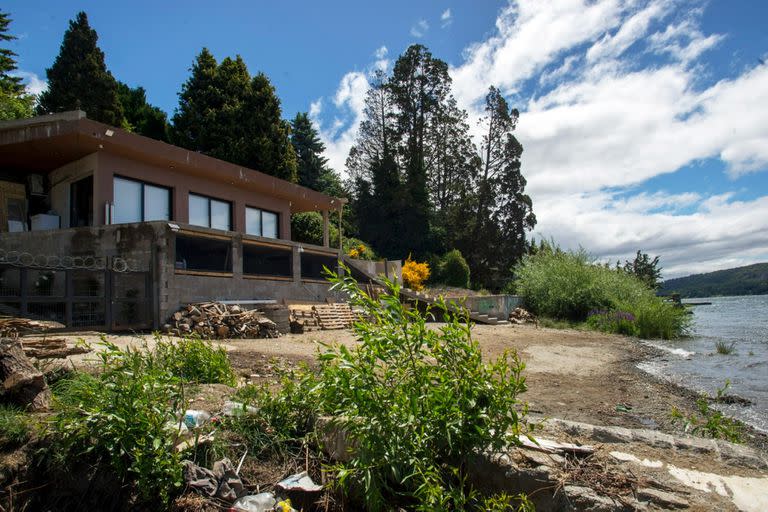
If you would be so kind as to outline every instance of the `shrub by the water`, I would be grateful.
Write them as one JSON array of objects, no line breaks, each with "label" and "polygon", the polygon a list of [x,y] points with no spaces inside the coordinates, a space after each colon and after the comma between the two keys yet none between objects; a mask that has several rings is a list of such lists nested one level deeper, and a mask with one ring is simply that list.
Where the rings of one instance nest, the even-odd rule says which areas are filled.
[{"label": "shrub by the water", "polygon": [[[590,311],[602,311],[606,314],[588,321],[588,325],[603,330],[625,334],[633,334],[646,338],[674,338],[684,334],[690,320],[683,310],[663,301],[634,276],[593,262],[585,251],[567,252],[556,249],[543,251],[525,257],[516,270],[515,291],[523,297],[526,307],[540,316],[579,322],[588,319]],[[619,322],[610,320],[620,313],[627,313],[633,318],[625,317]]]},{"label": "shrub by the water", "polygon": [[442,283],[449,286],[453,286],[463,288],[469,288],[470,280],[470,269],[466,261],[459,250],[454,249],[443,256],[440,266],[440,278]]}]

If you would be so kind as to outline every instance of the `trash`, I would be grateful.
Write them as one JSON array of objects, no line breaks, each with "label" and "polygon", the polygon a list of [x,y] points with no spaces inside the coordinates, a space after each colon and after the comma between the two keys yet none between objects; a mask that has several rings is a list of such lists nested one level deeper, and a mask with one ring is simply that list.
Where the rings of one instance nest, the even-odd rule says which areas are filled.
[{"label": "trash", "polygon": [[622,412],[626,413],[631,411],[633,408],[631,405],[622,403],[620,403],[616,405],[615,410],[618,412]]},{"label": "trash", "polygon": [[321,491],[323,487],[314,483],[306,471],[289,476],[275,485],[276,488],[286,491],[292,491],[315,492]]},{"label": "trash", "polygon": [[184,481],[188,487],[202,495],[213,498],[217,498],[229,502],[233,502],[239,498],[244,496],[247,492],[241,480],[236,474],[229,459],[225,458],[214,463],[213,470],[201,467],[189,460],[182,461]]},{"label": "trash", "polygon": [[292,507],[290,498],[279,502],[275,505],[274,510],[277,512],[296,512],[294,508]]},{"label": "trash", "polygon": [[223,405],[221,413],[224,416],[235,416],[256,414],[259,410],[252,406],[248,406],[242,403],[231,401],[226,401]]},{"label": "trash", "polygon": [[183,419],[184,423],[187,427],[191,429],[200,427],[211,419],[211,416],[208,412],[200,410],[186,410]]},{"label": "trash", "polygon": [[255,495],[250,495],[244,496],[236,500],[230,510],[234,511],[257,512],[272,512],[275,508],[277,501],[275,497],[272,493],[265,492]]}]

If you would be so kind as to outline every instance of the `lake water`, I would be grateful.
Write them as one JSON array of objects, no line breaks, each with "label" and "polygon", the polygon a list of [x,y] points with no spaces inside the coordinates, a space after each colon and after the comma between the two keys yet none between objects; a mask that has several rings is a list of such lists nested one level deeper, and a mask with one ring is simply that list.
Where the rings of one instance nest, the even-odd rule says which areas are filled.
[{"label": "lake water", "polygon": [[[643,370],[691,389],[712,394],[729,379],[732,384],[728,392],[751,400],[753,404],[749,406],[730,405],[718,407],[729,415],[737,418],[764,432],[768,432],[768,295],[723,297],[692,299],[688,302],[711,302],[712,305],[693,306],[693,324],[690,338],[672,341],[655,340],[646,342],[665,351],[665,356],[639,365]],[[718,341],[733,343],[735,352],[730,355],[717,354],[716,345]]]}]

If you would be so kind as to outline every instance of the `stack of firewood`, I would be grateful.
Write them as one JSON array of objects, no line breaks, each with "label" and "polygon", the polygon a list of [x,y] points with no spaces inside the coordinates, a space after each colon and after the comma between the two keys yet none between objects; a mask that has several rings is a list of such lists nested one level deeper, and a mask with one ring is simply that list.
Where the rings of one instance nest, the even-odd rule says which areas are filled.
[{"label": "stack of firewood", "polygon": [[68,345],[66,339],[60,338],[49,338],[35,339],[23,338],[21,340],[24,353],[27,357],[41,359],[50,359],[55,358],[62,359],[71,355],[87,353],[92,350],[84,345]]},{"label": "stack of firewood", "polygon": [[214,302],[190,304],[174,313],[164,328],[167,333],[181,335],[195,333],[206,339],[217,338],[221,339],[230,338],[278,338],[280,334],[275,323],[258,310],[245,310],[237,305],[230,305]]},{"label": "stack of firewood", "polygon": [[24,333],[44,330],[48,326],[41,322],[24,318],[12,317],[0,317],[0,337],[9,337],[14,338],[24,334]]},{"label": "stack of firewood", "polygon": [[508,319],[510,323],[520,325],[528,323],[532,323],[538,325],[538,321],[536,317],[531,313],[523,308],[517,306],[510,314]]}]

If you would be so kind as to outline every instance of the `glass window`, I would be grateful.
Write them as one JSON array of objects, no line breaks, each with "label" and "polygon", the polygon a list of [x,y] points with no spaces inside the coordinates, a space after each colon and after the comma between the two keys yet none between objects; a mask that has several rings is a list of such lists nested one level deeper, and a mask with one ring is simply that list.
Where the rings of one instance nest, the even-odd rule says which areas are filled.
[{"label": "glass window", "polygon": [[142,222],[142,203],[141,199],[142,193],[142,184],[139,182],[116,177],[114,179],[114,211],[112,223],[116,224]]},{"label": "glass window", "polygon": [[209,214],[209,202],[208,198],[192,194],[189,194],[189,223],[194,225],[210,227]]},{"label": "glass window", "polygon": [[279,230],[278,225],[278,214],[256,208],[246,207],[246,233],[253,235],[277,239]]},{"label": "glass window", "polygon": [[170,191],[166,188],[145,184],[144,187],[144,221],[161,220],[170,220]]},{"label": "glass window", "polygon": [[226,202],[211,199],[211,223],[210,227],[223,230],[231,230],[231,221],[230,217],[231,211],[230,204]]},{"label": "glass window", "polygon": [[261,228],[261,224],[262,214],[261,210],[254,208],[246,207],[246,233],[252,235],[261,236],[262,231]]},{"label": "glass window", "polygon": [[170,189],[115,176],[113,189],[114,197],[114,210],[112,224],[130,223],[156,220],[171,220],[170,206],[171,202]]},{"label": "glass window", "polygon": [[262,211],[262,236],[270,238],[278,238],[278,215],[272,212]]},{"label": "glass window", "polygon": [[231,203],[224,201],[218,200],[195,194],[189,193],[189,223],[195,225],[224,230],[231,230],[232,226],[231,217]]}]

